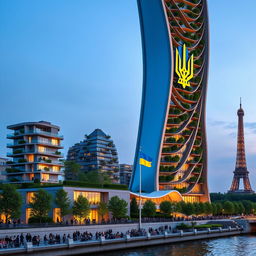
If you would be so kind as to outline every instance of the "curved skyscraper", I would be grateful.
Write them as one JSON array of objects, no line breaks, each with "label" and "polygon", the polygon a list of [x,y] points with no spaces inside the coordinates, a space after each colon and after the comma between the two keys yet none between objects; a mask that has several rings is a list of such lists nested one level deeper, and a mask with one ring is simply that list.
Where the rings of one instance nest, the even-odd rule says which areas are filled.
[{"label": "curved skyscraper", "polygon": [[186,202],[204,202],[209,200],[207,181],[207,152],[205,118],[205,111],[209,54],[208,23],[207,4],[206,0],[138,0],[141,29],[144,68],[143,87],[141,111],[133,174],[130,186],[131,191],[136,194],[139,190],[139,177],[140,173],[139,158],[140,150],[152,158],[152,168],[142,167],[142,192],[149,193],[160,191],[178,191]]}]

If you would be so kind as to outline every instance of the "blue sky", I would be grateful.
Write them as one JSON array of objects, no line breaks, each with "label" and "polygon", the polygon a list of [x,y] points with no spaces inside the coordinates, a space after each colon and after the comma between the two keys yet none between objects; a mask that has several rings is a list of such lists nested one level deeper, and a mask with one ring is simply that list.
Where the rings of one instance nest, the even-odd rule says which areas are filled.
[{"label": "blue sky", "polygon": [[[100,128],[112,136],[119,152],[120,163],[133,163],[138,124],[142,84],[142,62],[140,32],[136,0],[101,0],[97,1],[87,0],[43,0],[39,1],[29,0],[0,0],[0,90],[1,94],[0,107],[0,155],[5,156],[7,151],[6,146],[7,125],[25,121],[35,121],[46,120],[59,125],[64,136],[65,153],[71,145],[83,139],[84,134],[88,134],[96,128]],[[256,191],[256,132],[255,75],[255,36],[254,29],[256,24],[255,17],[256,0],[247,0],[248,8],[244,12],[240,0],[209,0],[210,36],[210,63],[207,108],[207,130],[209,154],[209,183],[211,191],[226,191],[230,186],[235,164],[236,146],[236,129],[237,121],[236,112],[239,105],[239,97],[243,97],[243,105],[245,112],[245,127],[247,162],[252,184]]]}]

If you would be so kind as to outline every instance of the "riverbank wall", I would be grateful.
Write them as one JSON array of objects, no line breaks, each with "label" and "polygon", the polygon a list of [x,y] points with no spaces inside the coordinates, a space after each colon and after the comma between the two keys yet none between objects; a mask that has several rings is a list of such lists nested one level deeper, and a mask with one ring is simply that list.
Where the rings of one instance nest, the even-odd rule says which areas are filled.
[{"label": "riverbank wall", "polygon": [[211,230],[209,229],[201,231],[194,229],[193,231],[187,232],[180,231],[176,233],[169,233],[165,232],[164,234],[151,236],[148,232],[146,236],[137,237],[133,237],[125,236],[125,238],[121,238],[110,240],[106,240],[102,237],[101,240],[94,241],[78,242],[74,242],[73,239],[68,239],[67,244],[46,245],[48,246],[41,245],[37,247],[33,247],[31,243],[27,243],[25,247],[21,248],[16,248],[6,249],[0,250],[0,255],[14,255],[21,256],[25,255],[34,256],[44,256],[79,255],[89,255],[93,253],[103,253],[107,251],[112,251],[116,250],[129,249],[133,248],[166,244],[197,240],[215,238],[238,235],[242,234],[242,231],[239,227],[233,228],[230,227],[225,229],[220,228]]}]

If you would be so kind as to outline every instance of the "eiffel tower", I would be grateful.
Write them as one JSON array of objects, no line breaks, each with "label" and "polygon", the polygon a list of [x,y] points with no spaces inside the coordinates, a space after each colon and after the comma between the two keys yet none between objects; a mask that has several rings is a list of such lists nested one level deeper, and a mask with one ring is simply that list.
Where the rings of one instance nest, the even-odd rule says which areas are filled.
[{"label": "eiffel tower", "polygon": [[[244,127],[243,122],[244,110],[242,109],[241,98],[240,100],[240,107],[237,112],[238,118],[238,126],[237,147],[236,166],[235,168],[234,175],[231,187],[228,193],[254,193],[254,192],[251,187],[249,179],[249,172],[247,169],[245,153],[244,134]],[[239,189],[239,185],[242,178],[244,189]]]}]

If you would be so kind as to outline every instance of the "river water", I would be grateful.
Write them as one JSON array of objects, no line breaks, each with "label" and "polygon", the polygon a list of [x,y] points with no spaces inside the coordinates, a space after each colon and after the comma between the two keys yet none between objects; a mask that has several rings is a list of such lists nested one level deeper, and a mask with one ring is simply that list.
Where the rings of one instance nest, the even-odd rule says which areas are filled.
[{"label": "river water", "polygon": [[227,237],[207,240],[202,240],[187,242],[165,245],[143,248],[138,248],[127,250],[115,252],[101,254],[97,254],[97,256],[161,256],[256,256],[256,236],[250,235],[244,235],[240,236]]}]

